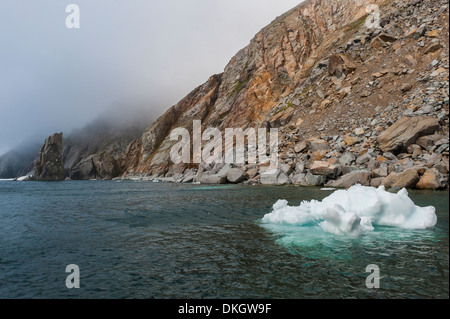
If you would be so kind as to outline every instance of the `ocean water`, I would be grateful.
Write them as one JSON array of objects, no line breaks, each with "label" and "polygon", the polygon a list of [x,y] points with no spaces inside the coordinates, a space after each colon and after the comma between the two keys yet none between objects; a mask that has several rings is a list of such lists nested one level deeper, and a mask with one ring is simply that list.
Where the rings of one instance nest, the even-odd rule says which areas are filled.
[{"label": "ocean water", "polygon": [[[292,205],[299,205],[302,200],[320,200],[334,192],[317,188],[257,186],[215,186],[115,181],[20,182],[0,181],[0,298],[279,298],[286,299],[309,298],[449,298],[449,192],[411,191],[410,196],[417,206],[435,206],[438,220],[435,227],[422,230],[412,230],[376,225],[374,231],[357,236],[340,236],[325,232],[317,226],[305,227],[265,224],[262,219],[279,199],[285,199]],[[80,289],[66,288],[66,267],[70,264],[77,264],[80,270]],[[375,264],[380,268],[380,289],[366,288],[366,266]]]}]

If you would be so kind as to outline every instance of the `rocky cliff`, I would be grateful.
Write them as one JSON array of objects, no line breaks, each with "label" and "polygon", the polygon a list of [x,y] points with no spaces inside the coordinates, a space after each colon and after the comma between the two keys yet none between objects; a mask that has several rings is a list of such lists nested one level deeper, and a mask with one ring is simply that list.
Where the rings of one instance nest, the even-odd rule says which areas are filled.
[{"label": "rocky cliff", "polygon": [[42,145],[41,142],[37,143],[33,142],[26,142],[25,144],[19,145],[13,149],[4,154],[0,156],[0,178],[14,178],[27,175],[29,173],[34,169],[34,161]]},{"label": "rocky cliff", "polygon": [[33,173],[31,179],[38,181],[60,181],[65,179],[64,168],[62,160],[62,133],[55,133],[47,138],[39,153],[37,162],[36,162]]},{"label": "rocky cliff", "polygon": [[[232,58],[222,74],[214,75],[171,108],[147,129],[142,136],[131,143],[120,160],[122,177],[163,178],[174,181],[200,180],[203,172],[220,177],[207,181],[226,182],[229,169],[238,169],[242,172],[240,180],[247,179],[247,183],[267,182],[277,184],[292,183],[302,185],[328,185],[344,187],[358,182],[367,185],[402,186],[428,188],[448,187],[448,87],[448,2],[441,0],[378,1],[358,0],[308,0],[276,19],[256,35],[249,44]],[[175,142],[170,139],[170,131],[181,126],[191,132],[193,120],[201,120],[204,128],[213,127],[223,131],[227,128],[279,128],[279,169],[265,173],[253,164],[235,165],[173,164],[170,158],[170,151]],[[366,13],[369,5],[378,5],[379,16]],[[407,182],[392,183],[403,179]],[[424,183],[431,178],[433,183]]]},{"label": "rocky cliff", "polygon": [[105,115],[82,128],[71,133],[63,142],[63,158],[65,173],[68,178],[76,180],[99,179],[111,179],[119,176],[122,172],[120,166],[120,160],[128,146],[132,141],[141,135],[145,128],[151,121],[150,119],[146,120],[146,116],[142,116],[140,121],[136,122],[129,119],[119,123],[117,119],[112,120]]},{"label": "rocky cliff", "polygon": [[[276,19],[257,34],[248,45],[231,58],[223,73],[214,75],[190,93],[144,130],[142,124],[121,126],[107,121],[95,122],[65,139],[62,153],[65,175],[73,179],[109,179],[116,178],[161,179],[174,182],[292,184],[307,186],[347,187],[357,183],[364,185],[429,189],[448,188],[449,156],[449,39],[448,0],[307,0]],[[190,163],[173,164],[169,154],[177,141],[171,140],[170,135],[175,128],[184,128],[193,136],[193,121],[201,121],[202,129],[215,128],[224,134],[226,128],[278,129],[278,165],[275,169],[264,162],[255,164],[248,161],[242,164],[198,163],[192,158]],[[148,124],[151,118],[139,117]]]}]

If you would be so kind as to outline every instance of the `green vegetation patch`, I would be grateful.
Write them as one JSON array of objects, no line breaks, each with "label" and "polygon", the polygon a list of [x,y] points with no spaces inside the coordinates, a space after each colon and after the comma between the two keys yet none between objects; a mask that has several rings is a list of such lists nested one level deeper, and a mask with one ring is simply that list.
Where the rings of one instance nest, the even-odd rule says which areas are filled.
[{"label": "green vegetation patch", "polygon": [[250,80],[250,76],[249,76],[243,81],[238,81],[235,85],[232,91],[231,91],[230,95],[234,95],[240,92]]},{"label": "green vegetation patch", "polygon": [[346,28],[347,31],[352,31],[358,29],[364,24],[367,19],[369,15],[368,14],[360,18],[354,22],[348,25]]}]

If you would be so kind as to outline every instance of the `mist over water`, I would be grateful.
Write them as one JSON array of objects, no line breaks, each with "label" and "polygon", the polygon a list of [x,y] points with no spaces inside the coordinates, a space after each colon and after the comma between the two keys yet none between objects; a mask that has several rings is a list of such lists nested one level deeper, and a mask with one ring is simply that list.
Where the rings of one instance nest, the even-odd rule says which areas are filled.
[{"label": "mist over water", "polygon": [[57,0],[41,1],[27,0],[21,1],[5,0],[0,2],[0,38],[2,42],[0,53],[0,155],[27,140],[40,140],[41,144],[46,137],[56,132],[68,134],[71,130],[80,128],[113,109],[120,114],[138,114],[144,110],[153,120],[214,74],[222,72],[227,63],[237,51],[246,46],[256,33],[277,17],[300,2],[292,0],[273,1],[267,0],[249,0],[244,2],[235,0],[206,1],[202,0],[184,1],[180,0],[160,1],[136,0],[131,2],[123,0],[105,1],[78,0],[73,2],[80,7],[80,29],[68,29],[65,24],[67,3]]}]

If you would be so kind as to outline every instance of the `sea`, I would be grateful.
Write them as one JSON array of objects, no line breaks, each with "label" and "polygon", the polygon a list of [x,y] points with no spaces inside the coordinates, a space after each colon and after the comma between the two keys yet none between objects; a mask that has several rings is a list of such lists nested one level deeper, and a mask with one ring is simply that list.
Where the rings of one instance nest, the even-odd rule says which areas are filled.
[{"label": "sea", "polygon": [[[0,299],[322,299],[326,298],[339,299],[437,299],[449,298],[449,191],[408,191],[410,197],[417,206],[435,206],[438,224],[428,229],[409,229],[387,226],[375,226],[375,230],[356,236],[338,235],[323,231],[318,225],[268,225],[261,220],[273,210],[273,205],[282,198],[294,207],[304,201],[321,200],[336,191],[331,189],[278,186],[206,185],[124,181],[0,182]],[[79,288],[72,286],[77,281]]]}]

